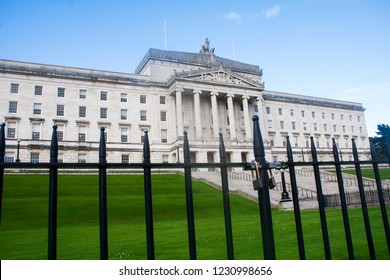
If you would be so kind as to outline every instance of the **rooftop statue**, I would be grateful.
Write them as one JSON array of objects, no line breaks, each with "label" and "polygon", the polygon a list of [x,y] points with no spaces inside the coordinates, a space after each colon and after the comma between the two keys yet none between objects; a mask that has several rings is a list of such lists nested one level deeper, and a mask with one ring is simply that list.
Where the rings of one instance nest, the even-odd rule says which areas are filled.
[{"label": "rooftop statue", "polygon": [[207,37],[204,44],[203,44],[199,53],[211,53],[213,54],[215,49],[213,48],[209,49],[209,46],[210,42],[208,38]]}]

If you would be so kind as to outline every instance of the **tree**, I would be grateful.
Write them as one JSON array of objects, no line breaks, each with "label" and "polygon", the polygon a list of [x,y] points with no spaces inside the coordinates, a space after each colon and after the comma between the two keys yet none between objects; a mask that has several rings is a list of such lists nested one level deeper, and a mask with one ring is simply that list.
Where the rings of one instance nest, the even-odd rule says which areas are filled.
[{"label": "tree", "polygon": [[378,160],[390,160],[390,126],[386,124],[381,124],[377,125],[377,133],[376,131],[377,136],[370,139],[372,142],[374,146]]}]

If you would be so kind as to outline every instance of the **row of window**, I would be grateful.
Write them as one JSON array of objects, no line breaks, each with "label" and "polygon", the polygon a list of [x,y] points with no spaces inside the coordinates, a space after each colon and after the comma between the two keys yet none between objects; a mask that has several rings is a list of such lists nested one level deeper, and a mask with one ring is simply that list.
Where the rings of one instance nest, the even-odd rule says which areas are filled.
[{"label": "row of window", "polygon": [[[297,131],[297,124],[294,120],[292,123],[291,121],[291,130],[295,131],[296,129]],[[285,121],[279,121],[279,128],[282,129],[286,129]],[[313,129],[314,133],[319,131],[319,126],[316,122],[313,125]],[[330,132],[330,130],[328,126],[328,124],[323,124],[323,132]],[[268,128],[272,129],[273,127],[273,121],[271,120],[267,120]],[[307,131],[308,130],[308,126],[306,122],[302,122],[303,131]],[[355,126],[350,126],[350,132],[353,133],[357,133]],[[341,126],[342,130],[342,133],[347,133],[347,129],[345,124]],[[337,130],[337,125],[333,124],[333,132],[335,133],[339,132]],[[363,135],[363,127],[359,127],[359,133]]]},{"label": "row of window", "polygon": [[[311,117],[316,120],[318,112],[312,111],[311,112]],[[301,117],[306,117],[306,111],[304,110],[300,110],[300,113]],[[278,115],[283,116],[283,108],[278,108]],[[295,114],[295,109],[290,109],[289,117],[290,116],[294,116]],[[271,113],[271,107],[266,107],[266,112],[269,116]],[[340,120],[342,121],[346,119],[344,115],[345,114],[340,114]],[[326,119],[326,113],[324,112],[321,113],[321,118],[324,119]],[[335,113],[332,113],[330,114],[331,120],[335,120]],[[351,115],[349,115],[349,121],[353,121],[353,116]],[[361,120],[361,116],[357,116],[357,121],[360,122]]]},{"label": "row of window", "polygon": [[[9,101],[9,113],[17,113],[18,109],[18,102],[16,101]],[[42,113],[42,104],[40,103],[34,103],[33,106],[33,114],[36,115],[41,115]],[[59,116],[65,116],[65,105],[59,104],[57,104],[56,115]],[[78,116],[81,118],[86,118],[87,116],[87,107],[85,106],[79,106],[79,111]],[[100,108],[100,118],[103,119],[107,119],[108,117],[108,108]],[[121,109],[120,114],[120,119],[123,120],[127,120],[128,116],[128,110],[126,109]],[[147,121],[147,111],[145,110],[141,110],[140,113],[140,120],[143,121]],[[167,112],[165,111],[160,111],[160,121],[167,121]]]},{"label": "row of window", "polygon": [[[19,92],[19,84],[15,83],[11,83],[10,88],[10,93],[13,94],[18,94]],[[38,85],[34,85],[34,95],[39,96],[43,95],[43,86]],[[61,87],[57,87],[57,97],[65,97],[65,88]],[[79,98],[82,99],[87,99],[87,90],[83,89],[79,89]],[[109,100],[108,99],[108,92],[106,91],[100,91],[100,100],[105,101]],[[128,100],[128,94],[126,93],[121,93],[120,98],[120,102],[127,102]],[[146,104],[147,102],[147,96],[145,95],[141,95],[140,94],[139,99],[140,104]],[[160,104],[166,104],[166,96],[160,96],[159,99]]]},{"label": "row of window", "polygon": [[[332,141],[330,137],[322,138],[319,136],[315,136],[314,138],[314,142],[317,148],[324,148],[323,143],[324,142],[320,142],[325,140],[325,147],[327,148],[331,148],[332,146]],[[339,138],[335,138],[336,143],[339,148],[350,148],[350,139],[348,138],[344,138],[344,142],[342,146],[341,141]],[[291,143],[293,147],[297,148],[301,147],[299,145],[299,137],[294,135],[291,139]],[[269,134],[268,137],[269,142],[271,147],[275,146],[274,134]],[[305,148],[310,148],[310,146],[311,140],[309,136],[305,136],[304,139],[305,144]],[[285,147],[287,146],[287,141],[285,137],[283,137],[282,140],[282,146]],[[362,147],[366,146],[365,145],[365,140],[366,139],[362,138],[360,139]],[[322,139],[321,141],[319,140]]]},{"label": "row of window", "polygon": [[[32,131],[31,140],[41,140],[41,123],[32,123]],[[9,139],[16,139],[16,126],[17,126],[16,122],[7,122],[7,132],[6,137]],[[87,142],[87,126],[79,125],[78,128],[78,142]],[[129,143],[129,127],[121,127],[120,130],[121,139],[120,140],[121,143]],[[64,141],[64,125],[57,125],[57,137],[58,141]],[[160,136],[161,138],[161,143],[168,143],[168,130],[162,128]],[[141,128],[141,144],[144,140],[144,132],[148,130],[147,128]],[[107,129],[104,134],[107,141]]]},{"label": "row of window", "polygon": [[[39,163],[40,161],[40,153],[35,152],[31,152],[33,153],[30,153],[30,162],[33,163]],[[14,162],[16,161],[15,154],[14,152],[6,152],[5,155],[5,159],[4,157],[5,162]],[[87,161],[87,154],[81,153],[77,155],[78,163],[86,163]],[[129,164],[130,162],[130,155],[128,154],[121,154],[121,163],[124,164]],[[59,164],[64,162],[64,154],[62,153],[58,153],[58,160]],[[163,163],[168,163],[169,155],[163,153],[162,158]]]}]

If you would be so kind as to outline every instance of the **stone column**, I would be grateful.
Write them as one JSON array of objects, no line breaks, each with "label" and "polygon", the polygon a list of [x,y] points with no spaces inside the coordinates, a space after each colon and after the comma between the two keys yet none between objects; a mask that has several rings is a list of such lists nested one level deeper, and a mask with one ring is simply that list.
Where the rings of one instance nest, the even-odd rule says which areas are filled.
[{"label": "stone column", "polygon": [[181,88],[176,88],[176,114],[177,132],[177,136],[178,138],[182,138],[184,136],[183,127],[183,123],[182,104],[182,95],[183,89]]},{"label": "stone column", "polygon": [[236,127],[234,111],[233,100],[234,94],[227,94],[228,113],[229,119],[230,135],[230,139],[232,140],[236,140],[237,138]]},{"label": "stone column", "polygon": [[252,139],[252,133],[251,129],[252,129],[250,116],[249,115],[248,101],[249,97],[244,95],[243,97],[242,95],[243,108],[244,114],[245,132],[245,137],[246,141],[251,141]]},{"label": "stone column", "polygon": [[201,113],[200,104],[200,98],[201,90],[195,90],[193,91],[194,97],[194,106],[195,120],[196,138],[197,140],[201,140],[203,138],[202,133]]},{"label": "stone column", "polygon": [[210,93],[211,97],[212,116],[213,120],[213,131],[214,137],[215,139],[219,139],[219,126],[218,113],[217,100],[218,92],[213,91],[213,92]]},{"label": "stone column", "polygon": [[260,128],[263,139],[263,140],[268,139],[267,124],[266,126],[267,121],[266,118],[266,114],[264,105],[264,101],[262,97],[258,97],[256,100],[258,109],[259,123]]}]

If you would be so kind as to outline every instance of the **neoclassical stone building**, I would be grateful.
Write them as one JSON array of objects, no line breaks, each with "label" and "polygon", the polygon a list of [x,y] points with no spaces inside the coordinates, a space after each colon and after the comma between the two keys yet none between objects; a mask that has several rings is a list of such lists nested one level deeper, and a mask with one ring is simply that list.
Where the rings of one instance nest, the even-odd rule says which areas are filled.
[{"label": "neoclassical stone building", "polygon": [[262,80],[262,70],[257,66],[218,57],[207,48],[199,53],[192,53],[149,49],[133,74],[4,60],[0,60],[0,122],[6,123],[6,161],[17,161],[17,149],[19,141],[20,152],[19,159],[23,162],[49,162],[49,149],[53,124],[58,125],[58,136],[60,148],[59,160],[65,162],[98,162],[99,128],[104,127],[106,132],[108,162],[141,162],[144,130],[148,131],[152,154],[152,162],[176,162],[182,160],[182,145],[183,133],[187,131],[191,147],[191,159],[195,162],[219,162],[218,143],[219,132],[223,134],[229,161],[234,162],[249,161],[253,159],[252,142],[252,115],[260,116],[260,126],[266,146],[268,161],[285,160],[286,148],[286,136],[289,135],[297,160],[309,160],[309,137],[314,137],[320,160],[331,160],[331,140],[335,137],[345,161],[351,159],[351,138],[356,139],[357,146],[367,154],[369,144],[362,104],[265,90]]}]

